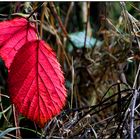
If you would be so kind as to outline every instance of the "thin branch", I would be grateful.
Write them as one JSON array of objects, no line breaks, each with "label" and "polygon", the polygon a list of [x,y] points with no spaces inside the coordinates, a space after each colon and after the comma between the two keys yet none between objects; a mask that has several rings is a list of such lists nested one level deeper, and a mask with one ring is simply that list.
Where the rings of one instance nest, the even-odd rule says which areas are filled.
[{"label": "thin branch", "polygon": [[49,5],[50,5],[50,9],[52,12],[54,16],[57,20],[66,38],[67,36],[68,38],[68,34],[60,18],[57,13],[57,11],[53,2],[50,2]]},{"label": "thin branch", "polygon": [[[0,105],[2,112],[3,115],[6,121],[8,122],[8,120],[4,112],[4,109],[2,104],[2,100],[1,96],[2,98],[1,89],[0,87]],[[5,97],[7,97],[6,94]]]},{"label": "thin branch", "polygon": [[74,93],[73,88],[74,90],[74,81],[75,77],[74,79],[75,75],[74,70],[73,60],[73,56],[72,59],[72,65],[71,69],[73,69],[71,71],[72,77],[71,90],[71,108],[72,110],[73,103],[73,99]]},{"label": "thin branch", "polygon": [[131,116],[130,121],[130,138],[133,139],[134,137],[134,127],[135,129],[134,122],[134,113],[135,109],[136,101],[138,95],[138,91],[136,90],[134,91],[134,95],[132,99],[131,112],[130,111],[131,115],[130,118]]},{"label": "thin branch", "polygon": [[45,2],[41,2],[41,4],[29,15],[27,19],[29,19],[32,15],[33,17],[33,15],[44,3]]},{"label": "thin branch", "polygon": [[[13,112],[15,125],[17,128],[19,127],[19,119],[18,121],[19,114],[15,108],[14,104],[13,106]],[[21,137],[21,135],[20,130],[21,129],[16,129],[16,137],[22,138]]]},{"label": "thin branch", "polygon": [[87,19],[85,29],[85,37],[84,44],[84,48],[86,48],[86,44],[87,36],[88,25],[89,19],[89,15],[90,11],[89,13],[90,7],[90,3],[89,2],[85,3],[87,4],[87,10],[86,8],[87,12]]},{"label": "thin branch", "polygon": [[50,8],[51,11],[54,16],[57,20],[59,24],[59,25],[61,28],[64,34],[64,35],[69,41],[72,45],[73,46],[75,47],[74,43],[72,42],[67,32],[65,27],[62,22],[60,17],[58,16],[55,6],[53,2],[49,2]]},{"label": "thin branch", "polygon": [[72,11],[74,4],[73,0],[70,4],[66,17],[64,25],[66,29],[67,27],[68,22],[70,15],[70,14]]},{"label": "thin branch", "polygon": [[140,72],[140,62],[138,68],[138,69],[136,74],[133,86],[133,88],[136,88],[137,84],[136,86]]},{"label": "thin branch", "polygon": [[43,25],[44,17],[46,9],[46,4],[43,4],[41,15],[41,19],[40,28],[40,37],[42,40],[43,30]]}]

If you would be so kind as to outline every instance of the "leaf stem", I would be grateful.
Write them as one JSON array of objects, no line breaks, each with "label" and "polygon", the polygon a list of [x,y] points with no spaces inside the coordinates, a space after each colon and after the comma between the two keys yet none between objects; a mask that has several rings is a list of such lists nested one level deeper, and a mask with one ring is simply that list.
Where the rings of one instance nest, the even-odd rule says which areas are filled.
[{"label": "leaf stem", "polygon": [[34,15],[33,14],[45,3],[43,2],[31,13],[27,19],[29,20],[30,17]]}]

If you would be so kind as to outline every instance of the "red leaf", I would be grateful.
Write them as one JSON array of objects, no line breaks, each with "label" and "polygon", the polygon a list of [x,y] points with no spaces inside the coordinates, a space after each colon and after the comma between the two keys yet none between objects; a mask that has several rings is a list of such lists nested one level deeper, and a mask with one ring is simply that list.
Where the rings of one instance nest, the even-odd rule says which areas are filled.
[{"label": "red leaf", "polygon": [[66,97],[66,90],[64,86],[64,78],[59,64],[57,61],[55,53],[53,51],[48,44],[47,45],[44,41],[36,40],[35,41],[31,41],[27,43],[19,50],[14,59],[13,63],[12,63],[8,81],[9,87],[9,91],[12,102],[14,103],[18,111],[28,118],[34,121],[40,125],[40,127],[43,127],[45,123],[55,115],[59,114],[61,110],[65,103]]},{"label": "red leaf", "polygon": [[29,21],[24,18],[16,18],[11,20],[0,22],[0,55],[5,62],[5,64],[9,70],[11,64],[13,60],[15,55],[20,48],[28,41],[30,41],[34,39],[37,39],[36,31],[36,27],[35,29],[34,24],[30,23]]}]

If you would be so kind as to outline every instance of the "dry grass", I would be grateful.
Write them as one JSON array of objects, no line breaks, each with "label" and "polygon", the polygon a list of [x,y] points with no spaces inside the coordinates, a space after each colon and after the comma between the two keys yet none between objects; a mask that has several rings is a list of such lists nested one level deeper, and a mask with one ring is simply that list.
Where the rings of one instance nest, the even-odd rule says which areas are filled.
[{"label": "dry grass", "polygon": [[[27,124],[28,120],[20,116],[19,120],[21,128],[21,134],[17,134],[8,131],[4,136],[4,138],[12,138],[17,137],[28,138],[28,132],[26,135],[25,130],[34,134],[32,138],[101,138],[140,138],[139,131],[139,125],[140,110],[139,105],[140,83],[140,53],[139,30],[140,24],[136,17],[129,13],[126,7],[130,6],[135,11],[139,10],[136,6],[128,3],[117,3],[120,9],[120,12],[116,13],[119,15],[117,20],[112,16],[110,15],[109,10],[110,4],[114,8],[116,3],[111,3],[107,5],[104,3],[98,3],[97,12],[99,12],[98,18],[93,13],[91,9],[95,7],[94,3],[72,2],[67,3],[49,2],[44,2],[43,7],[37,9],[38,14],[37,18],[39,21],[39,30],[40,36],[53,46],[57,53],[58,60],[60,62],[65,74],[66,84],[68,94],[67,103],[61,114],[55,117],[47,123],[43,131],[30,121],[31,127]],[[86,37],[83,48],[77,48],[68,35],[71,33],[80,31],[81,29],[86,31],[85,33],[89,36],[93,36],[103,42],[100,46],[96,43],[90,48],[86,48]],[[15,127],[15,120],[13,120],[13,112],[11,108],[7,108],[8,105],[3,102],[6,97],[8,101],[10,97],[2,93],[0,95],[1,102],[0,106],[1,110],[1,116],[0,121],[3,122],[0,127],[3,132],[5,129]],[[30,6],[34,9],[39,6],[40,2],[36,2],[32,3],[28,3],[27,8],[30,8]],[[68,51],[68,44],[72,44],[73,48],[72,52]],[[98,19],[90,20],[94,17],[94,16]],[[100,9],[99,6],[103,6],[101,11]],[[114,9],[112,7],[112,13]],[[14,8],[16,7],[16,2]],[[94,32],[94,27],[96,27]]]}]

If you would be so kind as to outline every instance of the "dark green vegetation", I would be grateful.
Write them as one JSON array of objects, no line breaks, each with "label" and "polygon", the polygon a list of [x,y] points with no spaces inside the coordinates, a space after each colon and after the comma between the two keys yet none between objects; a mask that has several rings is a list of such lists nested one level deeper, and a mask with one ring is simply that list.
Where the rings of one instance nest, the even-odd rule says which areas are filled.
[{"label": "dark green vegetation", "polygon": [[34,18],[38,20],[38,31],[41,37],[53,47],[57,54],[58,59],[61,65],[65,75],[66,85],[68,96],[66,105],[61,114],[55,117],[47,123],[44,129],[40,129],[32,122],[16,112],[15,108],[11,105],[7,90],[7,86],[5,82],[7,76],[7,72],[2,61],[0,61],[0,82],[1,86],[0,101],[0,138],[81,138],[140,138],[140,110],[139,106],[140,100],[140,48],[140,32],[139,28],[140,24],[139,20],[140,16],[140,2],[127,2],[123,3],[117,2],[65,2],[44,2],[44,5],[40,2],[0,2],[0,19],[1,21],[13,18],[15,15],[24,14],[30,14],[35,10]]}]

